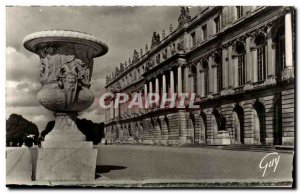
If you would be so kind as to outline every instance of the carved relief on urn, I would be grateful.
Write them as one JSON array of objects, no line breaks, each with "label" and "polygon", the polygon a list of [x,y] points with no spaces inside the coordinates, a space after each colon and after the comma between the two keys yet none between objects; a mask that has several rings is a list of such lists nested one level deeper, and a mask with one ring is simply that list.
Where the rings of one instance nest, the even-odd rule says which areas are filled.
[{"label": "carved relief on urn", "polygon": [[42,90],[38,94],[38,100],[42,106],[49,110],[57,112],[78,112],[86,109],[93,103],[94,99],[93,93],[89,90],[93,67],[93,58],[103,55],[108,51],[108,47],[95,37],[88,34],[73,31],[55,30],[50,31],[44,31],[35,33],[28,36],[24,39],[24,47],[40,56],[40,81],[43,86]]}]

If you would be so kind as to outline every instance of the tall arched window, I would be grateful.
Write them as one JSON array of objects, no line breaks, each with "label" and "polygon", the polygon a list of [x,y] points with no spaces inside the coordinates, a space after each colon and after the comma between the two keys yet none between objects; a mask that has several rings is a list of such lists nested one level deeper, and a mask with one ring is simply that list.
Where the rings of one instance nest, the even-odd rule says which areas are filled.
[{"label": "tall arched window", "polygon": [[197,70],[196,66],[192,65],[191,68],[191,76],[193,83],[193,92],[196,93],[197,93],[197,86],[198,88],[197,81]]},{"label": "tall arched window", "polygon": [[203,72],[204,74],[203,73],[204,77],[204,95],[208,95],[209,90],[208,81],[208,64],[207,60],[204,60],[202,63]]},{"label": "tall arched window", "polygon": [[214,59],[215,63],[217,66],[217,92],[221,92],[222,88],[222,55],[220,53],[216,53],[218,54],[215,54]]},{"label": "tall arched window", "polygon": [[245,85],[246,81],[246,70],[245,53],[245,46],[244,42],[238,41],[236,44],[235,50],[238,58],[238,82],[239,86],[241,86]]},{"label": "tall arched window", "polygon": [[266,78],[266,73],[267,75],[266,68],[266,53],[265,49],[266,45],[266,39],[264,34],[259,34],[255,39],[255,43],[257,47],[257,73],[258,81],[264,81]]}]

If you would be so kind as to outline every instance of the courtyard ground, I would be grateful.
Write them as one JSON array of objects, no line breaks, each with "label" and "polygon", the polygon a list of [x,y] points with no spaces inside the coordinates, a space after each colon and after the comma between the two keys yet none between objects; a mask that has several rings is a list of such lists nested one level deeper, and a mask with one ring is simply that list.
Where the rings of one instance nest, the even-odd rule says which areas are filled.
[{"label": "courtyard ground", "polygon": [[[94,147],[98,149],[97,170],[96,168],[97,179],[124,180],[147,180],[151,179],[172,180],[196,180],[209,181],[234,181],[253,182],[292,181],[293,159],[293,153],[288,153],[278,152],[278,155],[272,154],[268,156],[261,162],[264,156],[272,152],[259,152],[247,151],[225,150],[214,147],[174,147],[154,146],[136,145],[100,145]],[[275,159],[273,162],[273,167],[267,168],[263,177],[264,168],[260,169],[259,165],[263,166],[267,163],[272,166],[272,161],[274,157],[279,158],[277,167],[275,171]]]}]

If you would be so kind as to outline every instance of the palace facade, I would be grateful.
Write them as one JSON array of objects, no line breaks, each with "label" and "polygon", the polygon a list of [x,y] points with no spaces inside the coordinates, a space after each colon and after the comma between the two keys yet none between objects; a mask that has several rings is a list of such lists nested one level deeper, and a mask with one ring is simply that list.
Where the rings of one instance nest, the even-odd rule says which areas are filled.
[{"label": "palace facade", "polygon": [[[195,17],[191,17],[188,8],[181,8],[177,28],[169,27],[168,34],[163,31],[161,35],[155,32],[153,34],[151,45],[139,51],[134,50],[133,57],[123,63],[111,74],[106,77],[106,91],[115,93],[122,92],[131,95],[135,93],[141,93],[145,96],[154,92],[159,94],[166,93],[170,96],[174,93],[196,93],[196,103],[201,107],[196,109],[187,108],[159,108],[154,105],[149,109],[127,108],[127,104],[120,104],[118,109],[110,108],[105,111],[105,134],[107,143],[132,143],[173,145],[188,144],[228,145],[236,144],[275,145],[293,145],[295,141],[295,45],[295,15],[293,7],[237,6],[211,6],[199,8],[199,12]],[[114,104],[115,98],[108,98],[108,103]]]}]

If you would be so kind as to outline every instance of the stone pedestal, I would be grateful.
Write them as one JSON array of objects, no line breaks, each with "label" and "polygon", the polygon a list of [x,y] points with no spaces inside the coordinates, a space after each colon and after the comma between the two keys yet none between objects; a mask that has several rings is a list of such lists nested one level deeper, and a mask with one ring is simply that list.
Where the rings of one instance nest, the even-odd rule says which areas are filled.
[{"label": "stone pedestal", "polygon": [[59,181],[64,180],[77,180],[81,181],[88,180],[94,180],[95,178],[96,161],[97,155],[97,149],[75,148],[43,148],[38,150],[36,180]]},{"label": "stone pedestal", "polygon": [[94,180],[95,178],[96,161],[97,155],[97,150],[93,148],[92,142],[85,141],[86,137],[78,129],[75,122],[77,113],[55,113],[55,125],[52,131],[45,137],[45,141],[41,143],[42,149],[38,149],[36,176],[36,180],[43,180],[54,181],[67,180],[65,181],[74,180]]}]

